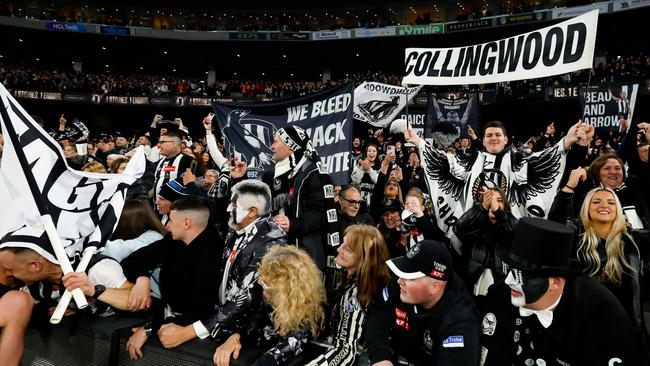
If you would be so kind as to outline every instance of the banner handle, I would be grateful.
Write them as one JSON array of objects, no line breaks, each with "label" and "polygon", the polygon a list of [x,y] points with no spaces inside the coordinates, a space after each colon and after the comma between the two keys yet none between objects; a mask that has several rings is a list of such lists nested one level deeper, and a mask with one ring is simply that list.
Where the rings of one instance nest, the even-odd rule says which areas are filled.
[{"label": "banner handle", "polygon": [[[50,215],[46,214],[41,216],[41,222],[47,234],[64,275],[73,272],[73,269],[66,252],[62,245],[54,224]],[[81,289],[76,289],[71,293],[79,309],[83,309],[88,305],[85,297]]]},{"label": "banner handle", "polygon": [[[66,290],[63,295],[59,301],[55,310],[50,319],[50,324],[59,324],[63,317],[71,299],[73,293],[67,290]],[[81,260],[76,269],[76,272],[85,272],[86,269],[92,257],[95,253],[96,249],[95,247],[88,247],[83,253]]]},{"label": "banner handle", "polygon": [[592,69],[589,69],[588,80],[587,85],[585,91],[583,95],[583,99],[585,100],[585,105],[582,112],[581,121],[584,121],[585,113],[586,115],[586,110],[588,106],[586,102],[586,96],[589,91],[590,88],[591,72]]}]

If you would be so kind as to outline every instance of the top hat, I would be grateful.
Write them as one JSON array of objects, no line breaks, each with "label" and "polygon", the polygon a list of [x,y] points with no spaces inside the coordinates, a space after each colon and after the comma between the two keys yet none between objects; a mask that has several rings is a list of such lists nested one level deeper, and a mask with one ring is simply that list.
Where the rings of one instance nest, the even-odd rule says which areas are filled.
[{"label": "top hat", "polygon": [[505,256],[504,260],[508,265],[525,273],[536,276],[561,275],[576,274],[570,267],[570,258],[574,243],[574,231],[562,224],[538,218],[525,217],[520,220],[516,230],[509,254]]}]

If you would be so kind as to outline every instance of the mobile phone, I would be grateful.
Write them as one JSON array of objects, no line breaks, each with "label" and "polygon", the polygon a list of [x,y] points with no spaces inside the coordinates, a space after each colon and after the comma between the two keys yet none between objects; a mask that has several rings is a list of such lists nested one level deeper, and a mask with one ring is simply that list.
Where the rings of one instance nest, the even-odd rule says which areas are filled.
[{"label": "mobile phone", "polygon": [[210,113],[209,112],[208,117],[210,120],[211,122],[213,119],[215,114],[214,113]]},{"label": "mobile phone", "polygon": [[393,145],[389,145],[387,148],[387,154],[395,154],[395,146]]}]

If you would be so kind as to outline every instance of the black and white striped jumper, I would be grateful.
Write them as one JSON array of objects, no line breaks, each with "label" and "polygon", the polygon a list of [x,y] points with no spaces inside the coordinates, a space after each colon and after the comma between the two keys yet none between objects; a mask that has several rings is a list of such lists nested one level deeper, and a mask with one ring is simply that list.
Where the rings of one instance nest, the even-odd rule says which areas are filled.
[{"label": "black and white striped jumper", "polygon": [[355,364],[358,349],[366,319],[366,313],[358,299],[356,282],[352,282],[345,287],[345,289],[339,301],[338,317],[339,317],[334,347],[327,352],[321,355],[309,363],[308,366],[350,366]]}]

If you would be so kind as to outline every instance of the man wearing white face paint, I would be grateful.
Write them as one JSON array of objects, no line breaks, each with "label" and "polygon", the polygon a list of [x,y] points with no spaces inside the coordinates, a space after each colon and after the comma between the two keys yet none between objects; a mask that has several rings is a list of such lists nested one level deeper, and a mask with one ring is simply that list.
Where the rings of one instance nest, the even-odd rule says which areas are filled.
[{"label": "man wearing white face paint", "polygon": [[509,255],[504,260],[509,265],[506,281],[490,287],[483,311],[481,365],[570,366],[585,365],[620,366],[641,364],[630,320],[625,311],[611,292],[594,280],[572,271],[569,267],[570,257],[573,244],[573,232],[564,225],[537,218],[521,218]]},{"label": "man wearing white face paint", "polygon": [[271,195],[269,186],[258,180],[249,179],[240,182],[232,188],[232,198],[227,210],[231,216],[228,222],[230,229],[227,235],[222,259],[223,275],[219,289],[217,309],[212,315],[184,327],[177,327],[168,333],[168,339],[160,338],[163,345],[168,348],[177,346],[196,337],[204,339],[210,336],[219,340],[224,339],[233,333],[243,333],[245,328],[255,327],[260,316],[267,313],[263,311],[262,290],[257,280],[259,276],[257,270],[258,264],[271,246],[287,243],[287,234],[270,219]]}]

